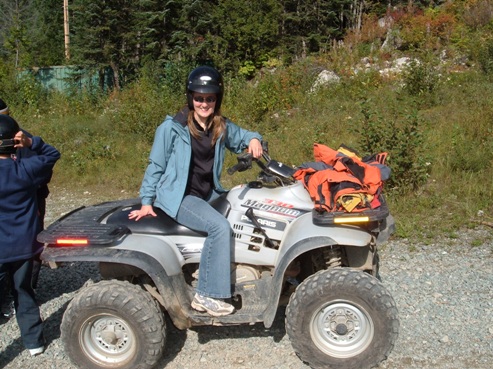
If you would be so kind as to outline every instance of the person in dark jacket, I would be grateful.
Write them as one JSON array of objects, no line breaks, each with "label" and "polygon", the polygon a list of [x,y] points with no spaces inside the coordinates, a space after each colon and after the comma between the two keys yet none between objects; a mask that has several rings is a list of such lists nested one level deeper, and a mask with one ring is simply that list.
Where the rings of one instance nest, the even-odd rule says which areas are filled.
[{"label": "person in dark jacket", "polygon": [[[46,182],[41,184],[37,189],[36,193],[36,197],[38,206],[39,217],[40,223],[40,231],[44,230],[44,222],[46,211],[46,200],[49,195],[49,191],[48,184],[51,180],[52,174],[48,175],[48,173],[46,177]],[[39,254],[34,258],[33,263],[32,287],[36,289],[38,285],[38,281],[42,263],[40,257],[39,259]],[[36,153],[28,148],[19,148],[16,153],[17,159],[21,160],[36,155]],[[28,137],[33,137],[30,133],[26,131],[21,129]]]},{"label": "person in dark jacket", "polygon": [[[0,319],[9,319],[15,315],[15,312],[13,298],[11,292],[10,283],[6,277],[3,282],[4,283],[0,283],[0,295],[4,297],[0,305]],[[5,115],[9,115],[9,108],[5,102],[0,98],[0,115],[4,114]]]},{"label": "person in dark jacket", "polygon": [[[44,143],[42,139],[36,136],[28,137],[19,127],[16,121],[8,115],[0,115],[0,262],[0,284],[9,277],[12,286],[16,316],[24,345],[33,356],[42,353],[44,349],[43,325],[39,309],[31,283],[33,263],[33,258],[41,253],[44,246],[35,239],[41,229],[41,225],[36,197],[36,192],[39,186],[47,181],[51,175],[53,167],[61,154],[53,147]],[[14,155],[19,148],[28,148],[36,154],[28,158],[19,159]],[[0,295],[0,300],[5,296]]]},{"label": "person in dark jacket", "polygon": [[[46,182],[42,184],[38,187],[37,194],[38,209],[40,214],[41,230],[45,229],[44,228],[44,220],[46,212],[46,200],[49,195],[49,191],[48,184],[51,179],[51,175]],[[35,258],[34,262],[33,271],[33,275],[32,282],[33,288],[37,288],[38,280],[41,267],[41,261],[39,258]],[[18,159],[35,155],[35,153],[27,148],[21,148],[17,150],[16,155]],[[0,98],[0,114],[10,115],[10,110],[7,104]],[[31,138],[33,136],[28,132],[24,130],[22,131]],[[7,286],[4,288],[8,288]]]},{"label": "person in dark jacket", "polygon": [[[50,175],[47,182],[40,185],[37,191],[38,209],[39,207],[40,216],[42,224],[42,230],[44,227],[44,221],[46,210],[46,200],[50,192],[49,191],[48,184],[51,179]],[[16,152],[17,158],[28,157],[36,154],[33,151],[26,148],[21,148]],[[10,115],[10,110],[6,103],[0,98],[0,114]],[[23,130],[24,133],[30,137],[33,137],[28,131]],[[33,287],[36,288],[37,281],[33,281]]]}]

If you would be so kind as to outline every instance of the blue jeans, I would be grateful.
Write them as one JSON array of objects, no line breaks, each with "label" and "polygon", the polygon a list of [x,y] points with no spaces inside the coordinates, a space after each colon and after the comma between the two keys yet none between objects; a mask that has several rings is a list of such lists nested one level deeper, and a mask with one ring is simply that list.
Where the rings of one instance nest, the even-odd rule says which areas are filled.
[{"label": "blue jeans", "polygon": [[17,322],[20,329],[21,335],[24,345],[28,349],[32,349],[40,347],[44,345],[43,330],[43,324],[40,315],[40,310],[35,297],[31,282],[32,276],[33,260],[31,259],[0,264],[0,286],[6,278],[11,278],[16,316]]},{"label": "blue jeans", "polygon": [[214,298],[226,298],[231,297],[231,272],[232,232],[229,223],[223,215],[218,212],[206,201],[194,196],[189,195],[184,197],[177,214],[176,218],[177,222],[191,229],[198,231],[206,232],[208,235],[205,240],[201,255],[199,270],[199,279],[196,291],[201,295]]}]

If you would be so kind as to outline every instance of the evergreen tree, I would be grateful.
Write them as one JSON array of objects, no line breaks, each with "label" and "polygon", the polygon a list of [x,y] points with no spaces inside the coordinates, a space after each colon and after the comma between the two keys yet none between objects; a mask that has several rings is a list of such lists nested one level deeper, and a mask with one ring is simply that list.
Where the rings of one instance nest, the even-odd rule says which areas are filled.
[{"label": "evergreen tree", "polygon": [[161,0],[138,0],[135,12],[135,33],[137,38],[136,49],[136,57],[140,64],[145,64],[149,62],[163,61],[169,52],[169,43],[167,37],[171,33],[173,25],[172,21],[172,17],[176,16],[177,7],[179,6],[175,1]]},{"label": "evergreen tree", "polygon": [[282,37],[282,44],[286,48],[288,55],[302,57],[310,53],[325,50],[329,47],[330,40],[338,38],[342,36],[344,17],[341,13],[349,6],[352,0],[319,0],[315,1],[311,0],[283,0],[283,15],[281,23]]},{"label": "evergreen tree", "polygon": [[207,27],[201,32],[204,36],[204,41],[208,43],[209,49],[203,54],[225,69],[237,70],[246,63],[250,63],[257,67],[261,67],[263,62],[276,55],[276,48],[278,47],[279,27],[281,8],[277,0],[253,0],[246,2],[242,2],[234,0],[224,0],[219,2]]},{"label": "evergreen tree", "polygon": [[[232,71],[237,72],[241,67],[260,68],[267,59],[280,57],[288,61],[313,53],[326,51],[334,39],[341,39],[347,29],[358,30],[361,26],[362,15],[369,11],[383,13],[389,4],[388,0],[252,0],[248,1],[218,0],[70,0],[70,50],[72,58],[69,63],[100,72],[100,83],[104,82],[104,71],[111,66],[116,89],[120,88],[123,81],[132,80],[137,77],[142,67],[152,65],[155,70],[164,72],[167,78],[178,78],[195,65],[211,62],[225,72]],[[0,57],[17,67],[55,65],[65,63],[64,50],[63,5],[62,0],[0,0]],[[429,3],[426,1],[394,0],[395,4],[402,6]]]},{"label": "evergreen tree", "polygon": [[151,63],[164,64],[166,60],[172,60],[180,57],[188,59],[195,55],[192,41],[193,27],[189,30],[190,22],[185,22],[190,11],[197,17],[201,15],[203,10],[196,7],[202,1],[172,0],[107,0],[103,1],[89,0],[74,0],[72,7],[73,16],[72,22],[74,61],[79,64],[99,71],[102,77],[104,69],[108,66],[112,68],[116,89],[121,87],[121,76],[125,76],[125,80],[131,80],[136,77],[138,72],[142,66]]},{"label": "evergreen tree", "polygon": [[32,25],[32,29],[33,41],[30,46],[30,52],[34,61],[34,65],[39,66],[46,66],[61,65],[65,63],[64,41],[63,4],[61,0],[33,0],[34,8],[37,14]]},{"label": "evergreen tree", "polygon": [[168,55],[173,59],[181,61],[191,61],[199,65],[201,61],[209,59],[210,44],[206,36],[213,30],[212,18],[217,6],[217,1],[197,0],[180,0],[180,10],[177,14],[177,16],[173,21],[174,26],[171,32],[169,42],[171,49]]},{"label": "evergreen tree", "polygon": [[30,25],[34,23],[34,20],[37,13],[34,11],[33,0],[17,0],[13,1],[5,0],[0,0],[0,32],[0,53],[6,58],[17,68],[32,65],[32,57],[29,52],[30,45],[33,41]]}]

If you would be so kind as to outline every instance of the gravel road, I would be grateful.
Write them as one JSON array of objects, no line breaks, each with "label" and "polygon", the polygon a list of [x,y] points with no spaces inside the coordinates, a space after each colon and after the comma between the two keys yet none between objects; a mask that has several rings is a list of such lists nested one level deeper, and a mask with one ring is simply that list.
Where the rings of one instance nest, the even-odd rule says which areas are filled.
[{"label": "gravel road", "polygon": [[[491,228],[480,228],[448,237],[442,237],[422,243],[412,243],[406,239],[392,240],[381,249],[381,273],[383,282],[393,295],[399,309],[401,326],[398,340],[394,349],[387,360],[380,364],[379,369],[437,368],[490,369],[493,365],[493,240]],[[297,369],[308,368],[294,353],[285,332],[283,312],[279,311],[273,327],[268,330],[261,325],[230,327],[203,327],[182,331],[171,328],[165,354],[157,368],[182,369],[215,369],[219,367],[241,369],[288,368]],[[42,267],[37,294],[45,324],[45,334],[48,344],[46,353],[32,359],[22,345],[18,328],[14,319],[0,326],[0,369],[11,369],[16,368],[67,369],[74,368],[62,349],[59,327],[66,305],[88,279],[98,280],[96,265],[84,265],[72,264],[53,270]],[[71,194],[61,189],[52,188],[52,194],[49,198],[47,220],[48,224],[62,214],[83,204],[88,205],[99,201],[98,196],[90,193]],[[122,192],[121,197],[132,197]]]}]

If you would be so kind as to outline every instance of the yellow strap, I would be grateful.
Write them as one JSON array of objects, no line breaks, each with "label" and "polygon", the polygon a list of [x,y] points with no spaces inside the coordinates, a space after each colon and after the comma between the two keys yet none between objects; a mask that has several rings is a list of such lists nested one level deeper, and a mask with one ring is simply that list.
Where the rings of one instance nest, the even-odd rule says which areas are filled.
[{"label": "yellow strap", "polygon": [[348,195],[344,195],[340,197],[338,201],[344,208],[347,212],[352,212],[356,206],[361,203],[362,199],[360,195],[361,194],[352,194]]},{"label": "yellow strap", "polygon": [[355,194],[347,194],[340,197],[337,202],[348,212],[352,212],[357,206],[361,204],[365,204],[366,202],[370,202],[373,198],[373,196],[368,194],[361,193],[357,193]]},{"label": "yellow strap", "polygon": [[361,158],[358,156],[352,151],[351,151],[344,147],[340,147],[336,150],[339,152],[351,158],[356,158],[360,160],[361,162]]}]

